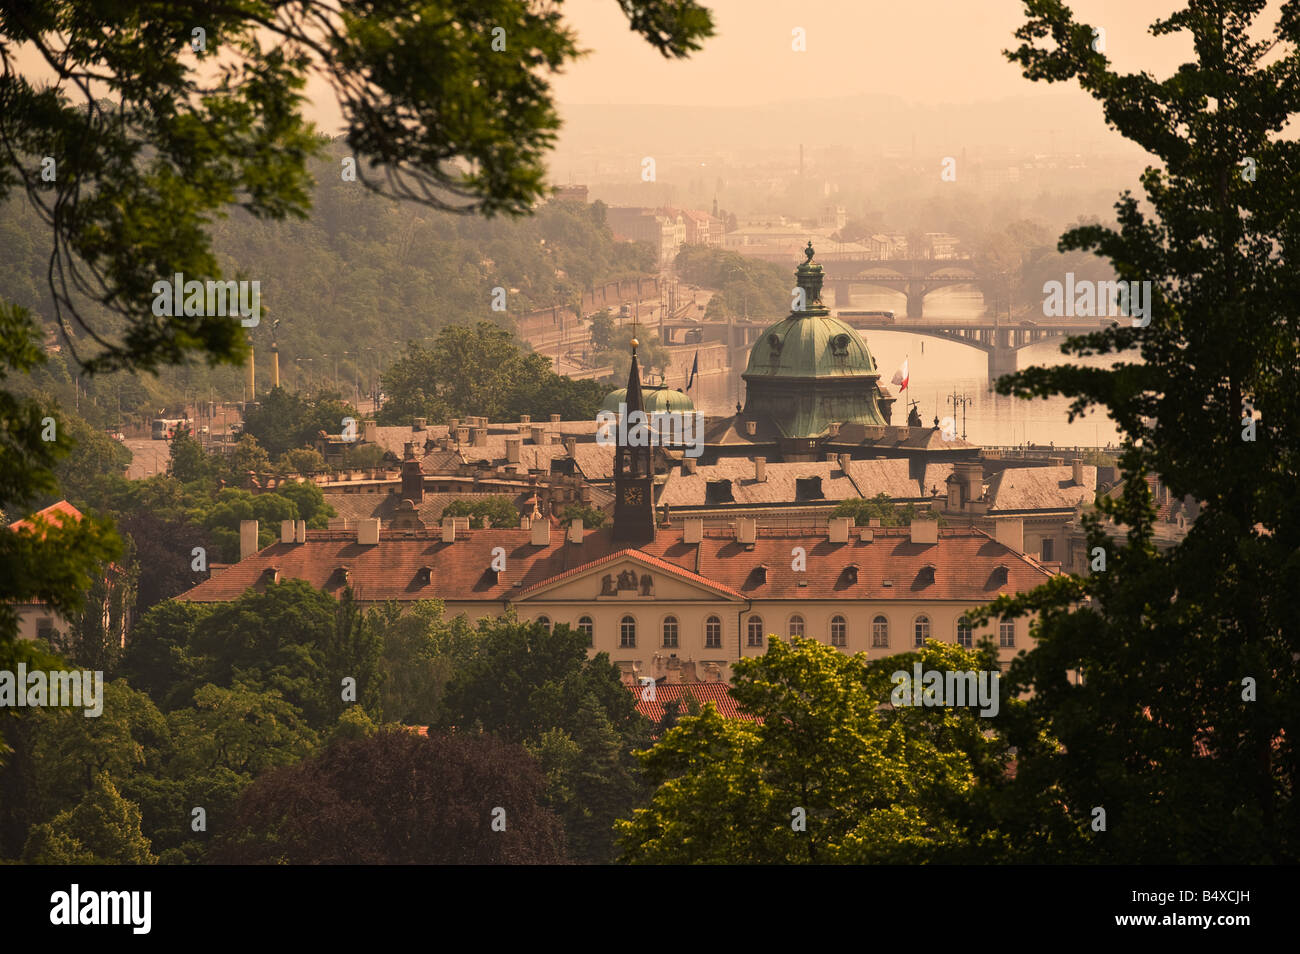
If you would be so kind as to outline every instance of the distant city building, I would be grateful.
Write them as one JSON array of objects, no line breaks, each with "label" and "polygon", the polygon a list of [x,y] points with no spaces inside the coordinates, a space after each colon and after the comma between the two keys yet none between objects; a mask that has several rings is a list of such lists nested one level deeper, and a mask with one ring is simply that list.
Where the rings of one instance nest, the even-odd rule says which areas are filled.
[{"label": "distant city building", "polygon": [[560,201],[580,202],[584,204],[588,203],[588,197],[589,193],[588,186],[583,184],[577,184],[557,187],[555,198]]}]

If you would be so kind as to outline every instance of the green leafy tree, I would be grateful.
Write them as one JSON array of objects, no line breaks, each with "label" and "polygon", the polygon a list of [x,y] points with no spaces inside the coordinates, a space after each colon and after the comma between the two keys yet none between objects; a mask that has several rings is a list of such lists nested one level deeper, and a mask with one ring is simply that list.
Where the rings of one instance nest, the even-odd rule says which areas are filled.
[{"label": "green leafy tree", "polygon": [[607,521],[607,515],[604,511],[582,504],[571,504],[563,507],[558,516],[561,524],[566,527],[570,525],[575,518],[581,520],[584,528],[600,528]]},{"label": "green leafy tree", "polygon": [[[1278,133],[1300,109],[1300,92],[1288,79],[1300,65],[1300,22],[1289,4],[1270,27],[1260,21],[1265,6],[1244,0],[1189,4],[1152,26],[1153,34],[1187,34],[1190,57],[1170,78],[1118,73],[1092,43],[1094,31],[1059,3],[1033,0],[1010,56],[1031,80],[1074,81],[1101,102],[1109,124],[1157,159],[1141,176],[1145,196],[1122,195],[1114,228],[1088,224],[1064,233],[1059,248],[1096,252],[1125,281],[1150,282],[1150,312],[1062,345],[1068,355],[1118,354],[1110,368],[1070,364],[1025,369],[998,382],[999,391],[1027,397],[1066,395],[1073,414],[1099,406],[1122,430],[1123,493],[1099,501],[1099,513],[1124,531],[1108,536],[1098,518],[1087,522],[1092,574],[1085,579],[1060,577],[1020,599],[998,601],[984,615],[1039,613],[1035,648],[1014,662],[1008,677],[1013,690],[1033,689],[1026,719],[1008,724],[1008,738],[1018,748],[1018,771],[1001,792],[1010,857],[1027,860],[1189,864],[1283,862],[1300,858],[1300,815],[1296,809],[1296,713],[1300,712],[1300,624],[1293,609],[1300,535],[1295,489],[1300,430],[1298,278],[1293,259],[1300,233],[1296,144]],[[1148,473],[1157,473],[1173,494],[1201,500],[1203,510],[1181,544],[1160,552],[1154,545]],[[1093,829],[1096,806],[1105,809],[1105,833]]]},{"label": "green leafy tree", "polygon": [[[650,723],[636,711],[635,702],[605,653],[587,660],[585,636],[561,623],[549,632],[539,624],[523,624],[508,618],[480,620],[473,654],[461,662],[446,689],[438,725],[465,729],[476,726],[507,740],[527,744],[543,761],[543,769],[559,786],[548,792],[548,801],[563,818],[573,855],[578,861],[603,862],[613,858],[612,823],[639,803],[644,793],[632,751],[648,743]],[[581,756],[571,757],[575,744]]]},{"label": "green leafy tree", "polygon": [[[657,786],[649,805],[618,823],[623,860],[640,863],[913,863],[956,856],[992,837],[992,814],[970,806],[977,783],[1006,771],[1007,748],[973,707],[890,706],[895,670],[910,672],[917,661],[927,670],[986,670],[997,665],[992,647],[978,653],[934,642],[916,652],[868,662],[864,654],[850,656],[814,639],[771,637],[766,654],[734,663],[733,692],[743,711],[763,719],[761,724],[721,718],[711,702],[697,716],[683,716],[642,756],[648,780]],[[999,708],[1016,704],[1003,698]]]},{"label": "green leafy tree", "polygon": [[[563,828],[553,813],[541,804],[544,780],[535,763],[522,748],[487,735],[454,734],[422,736],[403,730],[385,730],[363,738],[340,740],[316,757],[260,777],[239,800],[237,817],[212,856],[217,863],[256,864],[501,864],[558,863],[565,860]],[[494,816],[505,820],[504,830],[493,828]]]},{"label": "green leafy tree", "polygon": [[495,495],[489,497],[476,499],[456,498],[449,502],[442,512],[442,517],[470,517],[472,528],[494,527],[499,528],[517,528],[520,522],[520,514],[510,497]]},{"label": "green leafy tree", "polygon": [[198,441],[194,439],[187,428],[179,429],[170,443],[170,457],[167,472],[183,483],[212,480],[221,472],[221,463],[219,459],[209,454]]},{"label": "green leafy tree", "polygon": [[272,469],[269,456],[252,434],[244,434],[232,449],[226,469],[230,479],[240,484],[249,479],[249,474],[262,475],[270,473]]},{"label": "green leafy tree", "polygon": [[122,797],[107,774],[98,773],[90,790],[76,807],[60,813],[47,823],[34,827],[25,847],[23,860],[30,864],[156,864],[149,839],[141,832],[141,815],[138,807]]},{"label": "green leafy tree", "polygon": [[914,519],[930,519],[937,516],[939,526],[946,526],[947,522],[941,514],[934,516],[930,510],[919,511],[913,503],[895,505],[888,494],[882,492],[873,498],[851,498],[841,501],[831,515],[853,517],[856,526],[867,526],[872,519],[879,520],[882,527],[909,526]]},{"label": "green leafy tree", "polygon": [[298,448],[284,452],[276,461],[274,467],[278,474],[296,474],[309,476],[324,472],[327,468],[326,463],[322,455],[314,449],[308,448]]},{"label": "green leafy tree", "polygon": [[613,344],[613,337],[615,330],[615,322],[610,310],[606,308],[597,313],[592,317],[590,327],[590,335],[592,348],[597,352],[609,350]]}]

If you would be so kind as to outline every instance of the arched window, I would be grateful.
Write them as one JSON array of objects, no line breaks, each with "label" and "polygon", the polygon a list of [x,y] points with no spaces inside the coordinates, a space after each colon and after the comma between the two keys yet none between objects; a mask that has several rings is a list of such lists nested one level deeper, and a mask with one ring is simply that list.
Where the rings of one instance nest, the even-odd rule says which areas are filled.
[{"label": "arched window", "polygon": [[721,648],[722,642],[722,626],[720,618],[716,616],[709,616],[705,623],[705,648],[712,649],[716,649]]},{"label": "arched window", "polygon": [[1005,619],[1000,622],[999,628],[1000,646],[1006,648],[1015,646],[1015,619]]},{"label": "arched window", "polygon": [[667,648],[674,648],[678,646],[679,625],[676,617],[671,615],[664,618],[662,630],[663,630],[663,646]]},{"label": "arched window", "polygon": [[930,637],[931,633],[931,626],[928,616],[922,615],[916,618],[914,626],[914,643],[915,647],[922,647]]},{"label": "arched window", "polygon": [[802,616],[797,614],[792,616],[789,621],[788,631],[789,637],[803,637],[805,634],[805,622]]},{"label": "arched window", "polygon": [[872,628],[872,642],[873,648],[887,648],[889,644],[889,628],[887,618],[882,615],[878,615],[873,619]]},{"label": "arched window", "polygon": [[586,636],[588,648],[594,646],[594,624],[591,616],[582,616],[578,622],[578,630]]},{"label": "arched window", "polygon": [[764,645],[763,640],[764,632],[762,618],[756,615],[748,617],[747,626],[747,645],[750,647],[761,647]]},{"label": "arched window", "polygon": [[549,633],[552,628],[552,623],[551,618],[545,615],[537,617],[536,622],[544,628]]},{"label": "arched window", "polygon": [[969,648],[973,646],[973,630],[970,621],[963,617],[957,621],[957,641],[959,646]]},{"label": "arched window", "polygon": [[845,618],[837,615],[832,618],[830,626],[830,640],[832,646],[841,647],[846,647],[847,626]]},{"label": "arched window", "polygon": [[623,617],[620,622],[620,648],[635,648],[636,644],[636,621],[632,616],[628,615]]}]

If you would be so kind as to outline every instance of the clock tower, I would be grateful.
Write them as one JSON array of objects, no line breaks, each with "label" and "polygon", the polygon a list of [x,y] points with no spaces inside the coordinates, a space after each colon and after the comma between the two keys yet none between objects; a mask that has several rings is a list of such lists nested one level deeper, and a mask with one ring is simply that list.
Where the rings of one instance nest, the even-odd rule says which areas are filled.
[{"label": "clock tower", "polygon": [[624,406],[621,410],[616,443],[614,469],[616,495],[612,535],[615,540],[638,544],[652,541],[655,534],[653,488],[653,471],[649,424],[645,414],[636,349],[639,343],[634,339]]}]

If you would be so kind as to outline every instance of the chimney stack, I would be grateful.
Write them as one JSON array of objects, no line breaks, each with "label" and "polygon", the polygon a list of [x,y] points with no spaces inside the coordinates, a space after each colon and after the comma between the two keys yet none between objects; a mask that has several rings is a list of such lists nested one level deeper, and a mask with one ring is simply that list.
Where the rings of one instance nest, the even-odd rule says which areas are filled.
[{"label": "chimney stack", "polygon": [[910,523],[910,541],[915,544],[937,544],[938,534],[938,520],[927,519],[917,516]]},{"label": "chimney stack", "polygon": [[535,445],[542,445],[545,441],[545,428],[538,425],[532,425],[529,429],[531,443]]},{"label": "chimney stack", "polygon": [[357,544],[364,546],[373,546],[379,544],[380,518],[365,518],[358,521],[357,532]]},{"label": "chimney stack", "polygon": [[682,461],[682,471],[683,475],[693,475],[697,474],[698,458],[684,457]]},{"label": "chimney stack", "polygon": [[831,422],[828,426],[828,436],[832,438],[838,437],[841,425],[840,422]]},{"label": "chimney stack", "polygon": [[756,482],[766,482],[766,466],[767,462],[765,457],[756,457],[754,460],[754,478]]},{"label": "chimney stack", "polygon": [[531,544],[535,546],[545,547],[550,545],[550,521],[541,515],[533,519],[530,527],[531,539]]},{"label": "chimney stack", "polygon": [[488,432],[485,426],[481,425],[472,429],[472,446],[479,448],[486,447],[488,443]]},{"label": "chimney stack", "polygon": [[299,520],[295,522],[294,535],[294,542],[298,544],[306,543],[307,525],[307,520]]},{"label": "chimney stack", "polygon": [[444,543],[453,543],[456,538],[456,518],[452,517],[444,517],[442,520],[442,539]]},{"label": "chimney stack", "polygon": [[427,419],[423,417],[418,417],[413,419],[413,426],[412,430],[415,432],[421,432],[425,430],[427,425]]},{"label": "chimney stack", "polygon": [[280,542],[286,544],[291,544],[294,539],[294,530],[295,524],[293,520],[281,520],[281,537]]},{"label": "chimney stack", "polygon": [[849,531],[853,523],[853,518],[849,517],[831,517],[829,524],[829,538],[831,543],[848,543]]},{"label": "chimney stack", "polygon": [[530,415],[526,414],[520,414],[520,424],[525,425],[529,424],[531,420]]},{"label": "chimney stack", "polygon": [[752,437],[756,436],[756,431],[757,425],[755,421],[745,421],[745,431],[746,435]]},{"label": "chimney stack", "polygon": [[551,424],[556,424],[561,423],[562,417],[559,413],[549,415]]},{"label": "chimney stack", "polygon": [[583,540],[583,522],[580,518],[576,518],[569,524],[567,535],[568,542],[581,544]]},{"label": "chimney stack", "polygon": [[1084,482],[1083,473],[1083,463],[1081,459],[1076,458],[1072,463],[1072,471],[1073,481],[1076,486],[1083,486]]},{"label": "chimney stack", "polygon": [[1018,518],[1014,519],[995,519],[995,540],[1020,554],[1024,552],[1023,535],[1023,520]]},{"label": "chimney stack", "polygon": [[839,466],[844,475],[848,476],[851,457],[850,453],[840,453],[837,458]]},{"label": "chimney stack", "polygon": [[752,517],[738,517],[736,521],[736,539],[738,543],[747,544],[754,544],[756,537],[756,518]]},{"label": "chimney stack", "polygon": [[684,524],[683,543],[688,544],[698,544],[702,542],[704,522],[702,518],[695,517],[685,518]]},{"label": "chimney stack", "polygon": [[373,420],[367,420],[363,422],[363,441],[366,443],[377,443],[377,422]]},{"label": "chimney stack", "polygon": [[258,520],[240,520],[240,562],[258,553],[258,537],[259,531]]},{"label": "chimney stack", "polygon": [[455,437],[458,444],[463,446],[469,444],[470,436],[470,428],[465,425],[458,425],[455,429]]},{"label": "chimney stack", "polygon": [[576,437],[572,436],[566,436],[563,440],[564,447],[568,456],[572,457],[575,455],[576,443]]},{"label": "chimney stack", "polygon": [[506,463],[517,464],[521,462],[521,448],[522,440],[519,438],[508,438],[506,441]]}]

